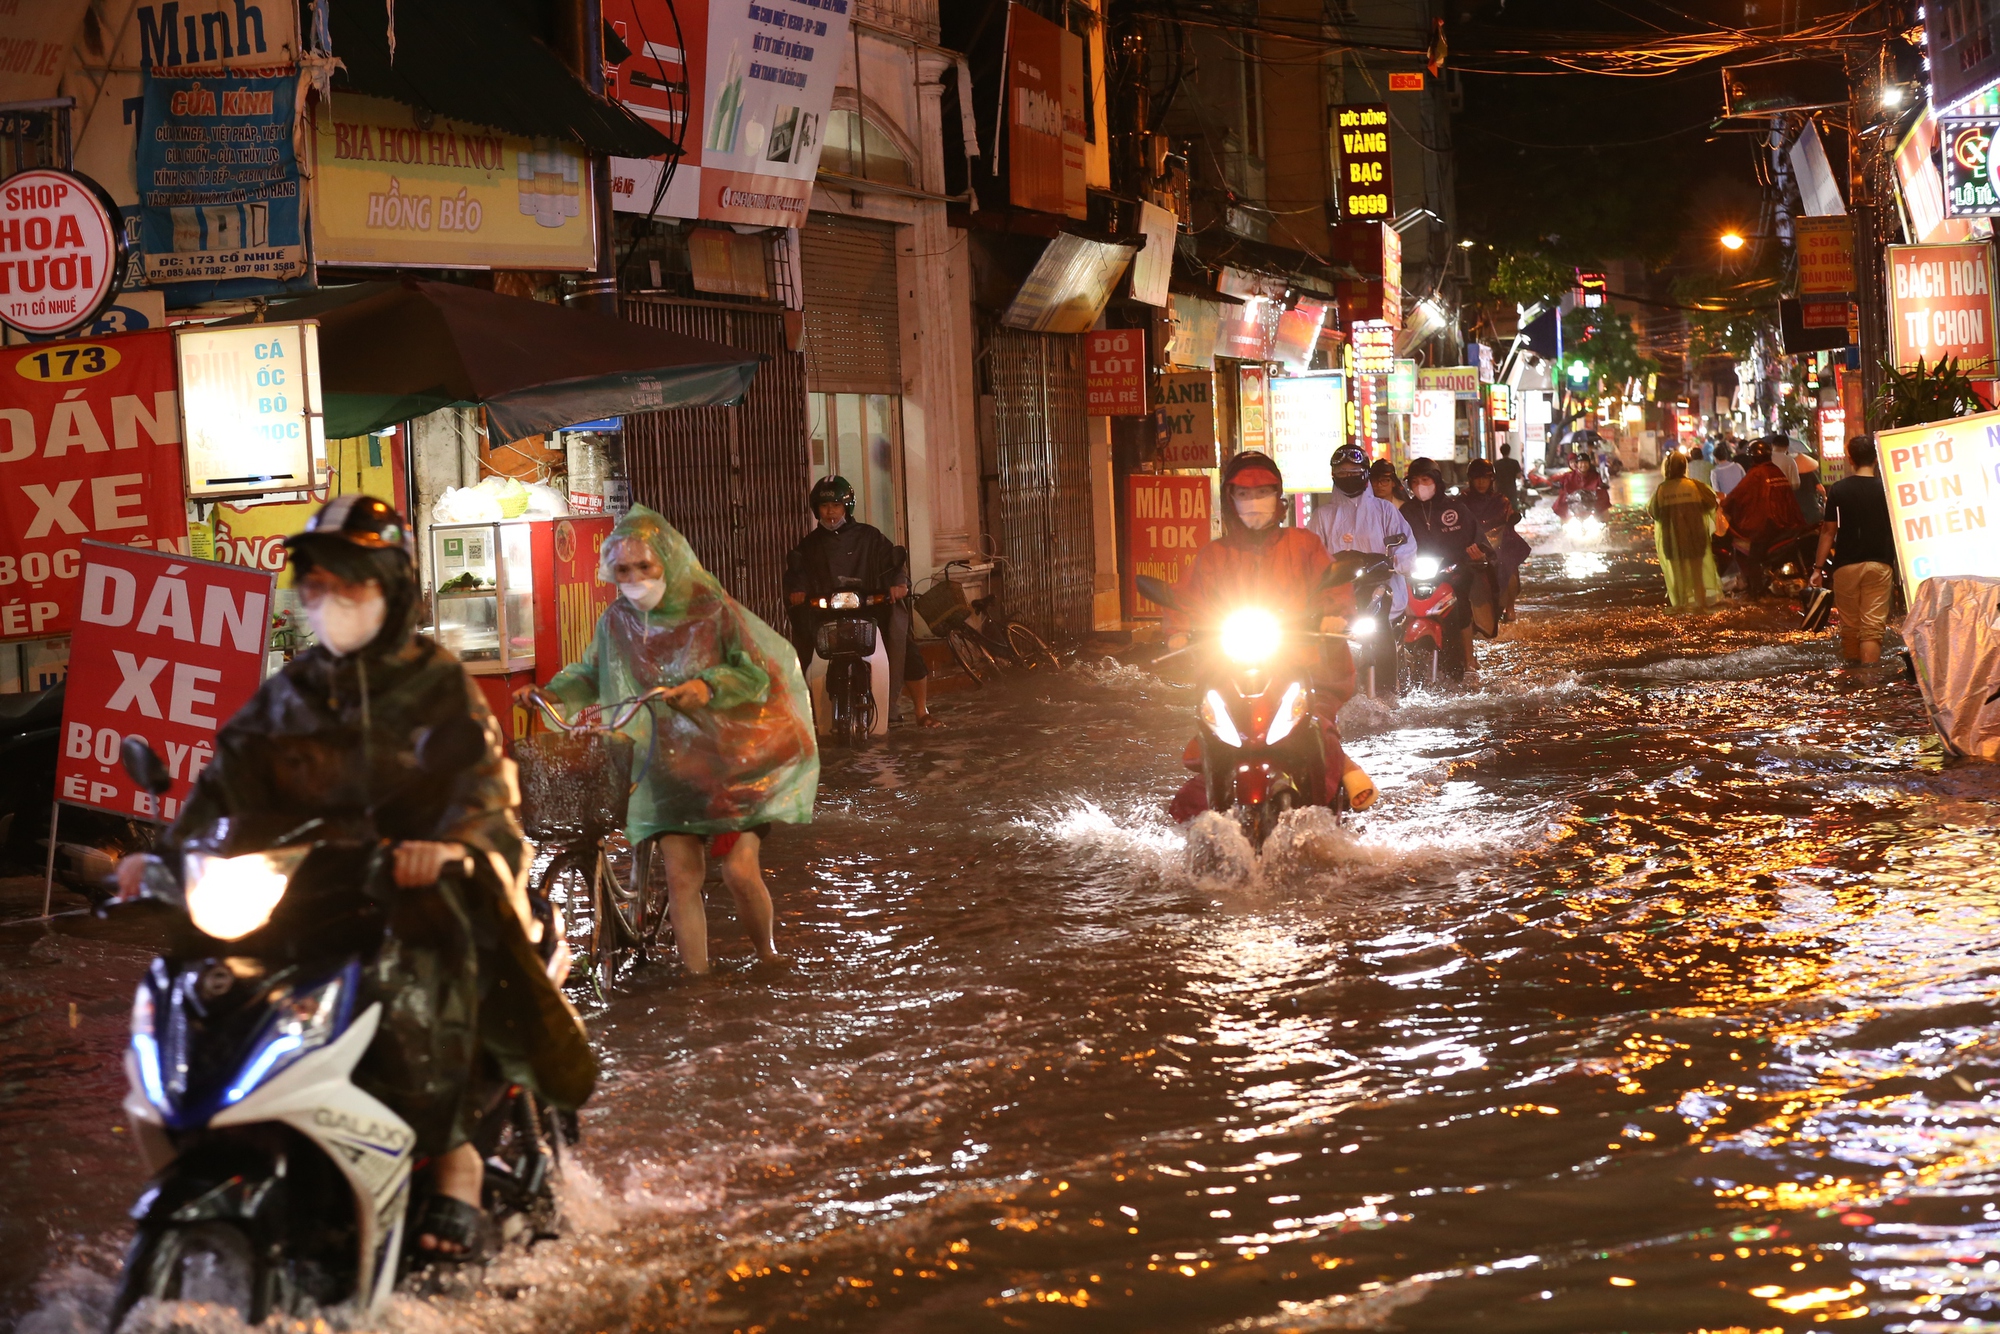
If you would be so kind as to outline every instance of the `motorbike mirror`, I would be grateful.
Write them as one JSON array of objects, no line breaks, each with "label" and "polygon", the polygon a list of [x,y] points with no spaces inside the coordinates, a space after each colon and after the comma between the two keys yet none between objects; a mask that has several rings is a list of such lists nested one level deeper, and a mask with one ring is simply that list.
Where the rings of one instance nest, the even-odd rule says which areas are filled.
[{"label": "motorbike mirror", "polygon": [[1406,544],[1407,540],[1405,534],[1397,533],[1389,536],[1385,541],[1385,548],[1392,549]]},{"label": "motorbike mirror", "polygon": [[124,770],[139,787],[156,797],[162,795],[172,786],[173,778],[167,766],[141,737],[126,737],[121,747],[121,759]]},{"label": "motorbike mirror", "polygon": [[1135,580],[1137,591],[1145,598],[1164,608],[1175,610],[1180,610],[1180,603],[1172,587],[1157,578],[1146,575],[1136,575]]},{"label": "motorbike mirror", "polygon": [[487,756],[487,736],[485,730],[469,716],[461,716],[427,729],[419,741],[417,749],[418,766],[424,773],[433,777],[446,777],[477,764]]},{"label": "motorbike mirror", "polygon": [[1329,588],[1352,582],[1363,571],[1380,562],[1384,559],[1372,553],[1352,551],[1344,551],[1332,561],[1321,581],[1322,588]]}]

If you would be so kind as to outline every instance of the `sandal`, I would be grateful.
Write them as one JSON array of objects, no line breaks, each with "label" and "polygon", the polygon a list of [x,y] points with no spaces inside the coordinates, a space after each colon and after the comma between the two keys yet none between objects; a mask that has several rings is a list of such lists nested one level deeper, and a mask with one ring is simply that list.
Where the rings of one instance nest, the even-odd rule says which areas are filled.
[{"label": "sandal", "polygon": [[[440,1192],[430,1196],[417,1223],[410,1229],[408,1249],[416,1265],[483,1263],[492,1257],[495,1235],[492,1222],[483,1210]],[[461,1248],[456,1251],[423,1248],[419,1239],[430,1235],[439,1245],[451,1244]]]},{"label": "sandal", "polygon": [[927,712],[914,720],[920,728],[941,728],[945,725],[933,714]]}]

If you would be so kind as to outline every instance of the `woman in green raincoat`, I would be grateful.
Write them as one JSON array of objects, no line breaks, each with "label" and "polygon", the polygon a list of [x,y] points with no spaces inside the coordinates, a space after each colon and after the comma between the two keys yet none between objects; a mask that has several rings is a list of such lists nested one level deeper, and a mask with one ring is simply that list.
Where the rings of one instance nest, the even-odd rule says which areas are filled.
[{"label": "woman in green raincoat", "polygon": [[665,699],[638,713],[625,731],[635,742],[635,786],[628,809],[627,835],[634,849],[657,837],[666,866],[671,921],[683,964],[696,975],[710,970],[701,890],[706,868],[705,839],[716,834],[723,876],[762,960],[776,960],[772,904],[759,867],[759,849],[771,823],[810,823],[820,771],[807,691],[792,645],[734,599],[701,567],[687,541],[656,512],[635,506],[615,527],[602,552],[598,579],[617,585],[620,595],[601,615],[582,661],[565,667],[543,689],[570,708],[618,702],[664,685]]},{"label": "woman in green raincoat", "polygon": [[1703,610],[1722,599],[1711,543],[1718,511],[1718,498],[1708,486],[1687,477],[1687,457],[1675,451],[1664,460],[1662,481],[1648,505],[1654,521],[1656,548],[1669,602],[1674,610]]}]

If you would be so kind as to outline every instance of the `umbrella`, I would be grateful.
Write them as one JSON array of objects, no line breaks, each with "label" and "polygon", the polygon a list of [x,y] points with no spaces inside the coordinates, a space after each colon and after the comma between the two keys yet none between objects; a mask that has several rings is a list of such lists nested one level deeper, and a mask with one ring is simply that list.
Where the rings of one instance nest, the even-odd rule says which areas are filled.
[{"label": "umbrella", "polygon": [[[667,408],[726,405],[740,402],[764,355],[596,314],[449,283],[404,279],[330,288],[270,309],[265,319],[317,319],[326,437],[349,438],[447,407],[484,405],[490,434],[497,443],[537,435],[582,421]],[[254,316],[240,316],[223,324],[257,323]]]}]

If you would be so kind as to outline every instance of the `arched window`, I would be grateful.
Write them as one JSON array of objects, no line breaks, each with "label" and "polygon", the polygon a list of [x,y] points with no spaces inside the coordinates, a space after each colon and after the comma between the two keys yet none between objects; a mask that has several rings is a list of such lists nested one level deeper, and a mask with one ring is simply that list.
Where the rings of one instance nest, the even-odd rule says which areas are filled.
[{"label": "arched window", "polygon": [[855,111],[837,109],[830,112],[823,140],[821,166],[828,171],[887,184],[909,187],[915,185],[915,175],[909,160],[885,131]]}]

